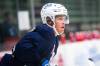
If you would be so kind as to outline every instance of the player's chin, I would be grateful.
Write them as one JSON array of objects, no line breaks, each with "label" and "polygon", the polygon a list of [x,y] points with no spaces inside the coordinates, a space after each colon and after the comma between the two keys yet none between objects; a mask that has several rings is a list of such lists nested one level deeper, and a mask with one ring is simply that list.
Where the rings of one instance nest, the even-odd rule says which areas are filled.
[{"label": "player's chin", "polygon": [[58,31],[59,33],[63,33],[64,32],[64,28],[59,28]]},{"label": "player's chin", "polygon": [[60,33],[64,33],[64,29],[63,28],[60,32]]},{"label": "player's chin", "polygon": [[61,28],[61,32],[64,32],[64,28]]}]

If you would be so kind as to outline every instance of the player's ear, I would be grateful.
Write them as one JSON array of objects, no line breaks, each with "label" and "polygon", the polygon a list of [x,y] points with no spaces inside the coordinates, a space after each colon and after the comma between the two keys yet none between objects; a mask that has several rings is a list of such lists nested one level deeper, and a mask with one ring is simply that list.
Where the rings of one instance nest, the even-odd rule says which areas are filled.
[{"label": "player's ear", "polygon": [[48,25],[53,26],[54,25],[53,21],[49,18],[51,17],[47,17],[46,20]]}]

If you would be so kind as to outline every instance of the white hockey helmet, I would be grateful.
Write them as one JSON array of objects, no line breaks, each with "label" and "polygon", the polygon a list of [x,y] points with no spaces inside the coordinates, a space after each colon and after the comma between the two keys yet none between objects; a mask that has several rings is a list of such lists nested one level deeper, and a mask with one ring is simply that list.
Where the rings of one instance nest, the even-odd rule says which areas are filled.
[{"label": "white hockey helmet", "polygon": [[[47,23],[46,18],[49,17],[50,17],[50,19],[54,22],[55,20],[55,16],[60,15],[65,15],[67,17],[67,21],[66,19],[65,24],[69,24],[69,18],[67,10],[63,5],[55,3],[48,3],[44,5],[41,10],[41,16],[43,23]],[[54,23],[54,24],[55,24],[56,23]]]}]

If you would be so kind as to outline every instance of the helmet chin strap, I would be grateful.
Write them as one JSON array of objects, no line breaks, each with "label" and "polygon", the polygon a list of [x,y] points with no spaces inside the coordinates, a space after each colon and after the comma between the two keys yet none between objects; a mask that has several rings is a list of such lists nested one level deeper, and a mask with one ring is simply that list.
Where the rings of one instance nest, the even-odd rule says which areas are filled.
[{"label": "helmet chin strap", "polygon": [[55,23],[54,20],[52,20],[53,24],[54,25],[51,25],[47,23],[46,23],[49,27],[53,28],[54,32],[55,32],[55,36],[57,36],[63,34],[63,32],[61,33],[59,33],[55,27]]},{"label": "helmet chin strap", "polygon": [[55,32],[55,36],[57,36],[63,34],[63,32],[59,33],[54,26],[53,28]]},{"label": "helmet chin strap", "polygon": [[60,35],[56,29],[54,24],[53,26],[54,32],[55,32],[55,36]]}]

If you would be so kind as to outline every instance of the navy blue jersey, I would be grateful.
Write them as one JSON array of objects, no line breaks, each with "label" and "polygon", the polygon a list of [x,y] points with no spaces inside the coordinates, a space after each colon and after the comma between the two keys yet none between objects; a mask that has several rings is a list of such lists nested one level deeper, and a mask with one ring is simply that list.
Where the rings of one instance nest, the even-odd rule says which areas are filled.
[{"label": "navy blue jersey", "polygon": [[[41,63],[46,59],[50,60],[50,58],[52,55],[52,50],[54,49],[55,54],[56,54],[58,46],[58,40],[54,33],[54,32],[53,28],[52,28],[45,24],[43,24],[38,26],[37,26],[35,30],[26,34],[18,43],[15,48],[14,52],[13,53],[14,58],[13,62],[13,66],[25,66],[23,65],[32,66],[41,66]],[[54,47],[55,45],[55,49]]]}]

